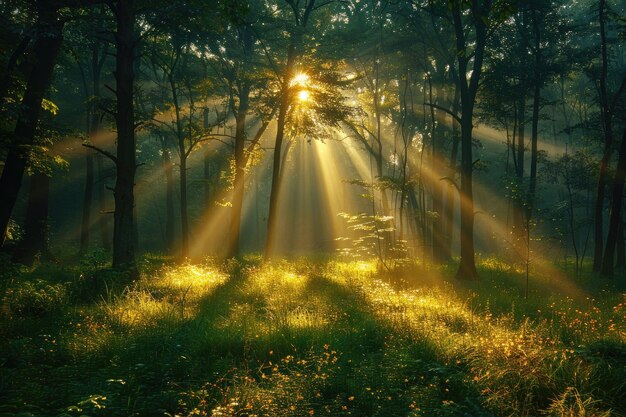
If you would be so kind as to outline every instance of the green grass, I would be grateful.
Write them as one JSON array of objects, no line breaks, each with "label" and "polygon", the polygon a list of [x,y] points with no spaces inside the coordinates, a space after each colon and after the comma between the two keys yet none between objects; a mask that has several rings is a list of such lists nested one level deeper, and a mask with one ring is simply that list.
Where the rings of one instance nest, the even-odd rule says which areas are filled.
[{"label": "green grass", "polygon": [[255,256],[236,262],[177,265],[166,258],[150,255],[142,259],[141,278],[133,283],[109,270],[99,253],[68,266],[45,264],[31,270],[12,267],[5,260],[0,275],[2,297],[0,336],[0,416],[541,416],[624,416],[626,408],[626,295],[616,284],[590,276],[572,278],[548,265],[534,267],[529,298],[524,300],[524,273],[493,259],[483,260],[479,268],[482,280],[478,284],[452,281],[453,267],[429,268],[405,265],[401,272],[378,271],[374,263],[302,259],[264,264]]}]

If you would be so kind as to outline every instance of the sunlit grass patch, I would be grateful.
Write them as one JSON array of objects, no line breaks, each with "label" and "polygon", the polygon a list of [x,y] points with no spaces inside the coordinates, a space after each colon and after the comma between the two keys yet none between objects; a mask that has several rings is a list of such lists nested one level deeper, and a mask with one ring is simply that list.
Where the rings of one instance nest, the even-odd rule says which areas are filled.
[{"label": "sunlit grass patch", "polygon": [[[308,261],[301,259],[263,264],[259,259],[179,266],[156,263],[142,273],[141,278],[123,290],[117,288],[106,291],[100,300],[63,307],[46,326],[61,326],[42,333],[51,337],[40,340],[34,330],[20,338],[17,320],[11,344],[1,351],[11,363],[20,363],[22,382],[34,372],[57,368],[38,368],[44,363],[70,366],[74,375],[90,374],[89,386],[74,386],[58,404],[68,406],[98,395],[104,408],[93,415],[137,415],[276,416],[522,416],[559,415],[624,416],[626,392],[626,296],[613,290],[585,298],[536,291],[526,300],[520,295],[516,274],[495,268],[479,283],[466,284],[447,279],[447,268],[404,268],[400,271],[381,270],[377,262]],[[430,277],[411,276],[424,272]]]},{"label": "sunlit grass patch", "polygon": [[146,277],[139,282],[139,286],[151,291],[154,296],[168,298],[168,301],[176,303],[182,301],[183,296],[188,303],[195,303],[205,297],[218,286],[223,284],[228,277],[216,267],[212,265],[205,265],[185,264],[180,266],[167,266],[158,271],[156,276]]}]

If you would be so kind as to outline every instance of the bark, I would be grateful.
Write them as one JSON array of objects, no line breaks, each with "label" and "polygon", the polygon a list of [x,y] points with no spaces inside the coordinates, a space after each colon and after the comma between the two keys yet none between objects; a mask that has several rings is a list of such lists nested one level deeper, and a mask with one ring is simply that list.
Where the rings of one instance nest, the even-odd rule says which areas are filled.
[{"label": "bark", "polygon": [[245,176],[245,165],[244,153],[246,133],[245,123],[248,109],[249,95],[249,87],[245,85],[239,95],[239,107],[237,111],[236,120],[235,151],[235,169],[233,193],[232,204],[232,214],[229,233],[230,237],[229,241],[230,245],[228,252],[228,257],[235,257],[239,255],[239,239],[244,192]]},{"label": "bark", "polygon": [[609,164],[612,153],[612,115],[610,110],[607,90],[608,66],[608,55],[605,23],[606,15],[606,0],[600,0],[598,5],[601,43],[601,69],[599,83],[599,93],[601,112],[601,120],[604,137],[604,149],[603,156],[600,163],[594,213],[594,248],[593,271],[598,272],[602,269],[603,261],[603,248],[604,232],[603,228],[604,214],[605,189],[607,184]]},{"label": "bark", "polygon": [[94,159],[93,150],[85,148],[85,182],[83,198],[82,214],[79,253],[85,253],[89,245],[90,232],[92,208],[94,177]]},{"label": "bark", "polygon": [[[443,196],[442,183],[439,179],[442,175],[442,168],[441,159],[443,155],[442,151],[438,143],[443,141],[443,131],[441,125],[437,123],[437,113],[431,105],[431,122],[433,126],[432,145],[432,167],[433,171],[432,190],[432,211],[438,215],[432,219],[432,259],[434,264],[440,264],[447,261],[443,248],[444,244],[443,211]],[[430,99],[432,103],[432,84],[429,79],[430,91]],[[440,96],[441,91],[439,88],[436,96]]]},{"label": "bark", "polygon": [[134,63],[137,40],[134,33],[135,15],[134,0],[128,0],[115,3],[113,10],[116,17],[117,31],[115,35],[117,49],[116,54],[116,69],[115,73],[117,102],[116,117],[117,132],[116,179],[114,190],[115,207],[113,241],[113,267],[126,269],[136,275],[134,234],[134,181],[136,169],[136,158],[133,92],[134,80]]},{"label": "bark", "polygon": [[181,257],[186,258],[189,253],[189,231],[188,208],[187,179],[187,159],[184,155],[180,160],[179,166],[180,170],[179,175],[180,199],[181,236]]},{"label": "bark", "polygon": [[272,183],[270,193],[269,208],[267,224],[267,233],[266,242],[264,250],[264,259],[269,260],[273,255],[275,243],[275,234],[278,204],[278,199],[280,188],[281,153],[283,144],[284,137],[285,123],[290,100],[289,93],[289,81],[292,77],[296,54],[295,46],[292,42],[289,49],[287,63],[285,71],[286,76],[282,90],[277,123],[277,132],[275,140],[272,169]]},{"label": "bark", "polygon": [[38,2],[39,12],[37,35],[34,46],[34,54],[36,61],[28,78],[27,85],[21,104],[22,110],[19,115],[0,179],[0,195],[2,196],[0,204],[0,248],[4,243],[8,225],[21,185],[28,158],[28,149],[33,143],[44,94],[50,83],[52,77],[54,66],[62,41],[62,31],[64,23],[58,19],[57,10],[46,5],[46,2]]},{"label": "bark", "polygon": [[105,173],[103,156],[99,153],[95,155],[96,165],[97,179],[96,188],[99,212],[98,217],[98,226],[100,237],[100,246],[106,250],[111,250],[111,237],[109,215],[106,208],[106,200]]},{"label": "bark", "polygon": [[[381,117],[383,116],[380,108],[379,85],[378,64],[376,64],[376,82],[374,87],[373,104],[375,112],[376,126],[376,135],[375,139],[376,143],[376,151],[374,156],[376,165],[377,176],[380,180],[384,176],[383,161],[382,125]],[[381,197],[382,216],[388,216],[390,212],[389,203],[385,186],[380,188]]]},{"label": "bark", "polygon": [[[211,151],[207,148],[204,152],[203,158],[204,178],[204,190],[205,210],[208,210],[211,205],[212,201],[213,192],[212,191],[212,180],[213,172],[212,168]],[[205,108],[203,111],[203,127],[205,131],[209,131],[209,109]]]},{"label": "bark", "polygon": [[237,92],[239,104],[235,115],[236,124],[234,157],[235,161],[235,168],[233,190],[231,218],[229,230],[229,245],[227,253],[227,257],[238,257],[240,249],[239,245],[241,222],[241,216],[244,196],[245,176],[245,171],[247,159],[245,155],[246,127],[246,119],[249,108],[250,82],[246,77],[248,76],[249,66],[249,57],[252,52],[254,38],[248,27],[244,27],[241,31],[241,40],[243,44],[243,52],[244,56],[241,71],[241,77],[243,78],[236,81],[239,87]]},{"label": "bark", "polygon": [[529,186],[526,217],[527,223],[532,219],[536,195],[537,179],[538,149],[538,128],[542,83],[542,73],[541,26],[537,10],[533,9],[531,15],[532,16],[534,39],[535,43],[534,48],[535,59],[533,81],[534,86],[531,140],[531,154],[530,171]]},{"label": "bark", "polygon": [[622,270],[626,267],[626,250],[624,238],[624,231],[623,212],[622,208],[622,219],[619,224],[619,229],[617,237],[616,248],[616,261],[615,268]]},{"label": "bark", "polygon": [[[448,182],[446,197],[446,202],[444,210],[444,237],[445,241],[442,247],[442,258],[449,261],[452,257],[452,240],[455,221],[454,216],[455,200],[457,191],[451,181]],[[452,180],[457,172],[457,166],[458,152],[460,140],[460,135],[459,133],[460,127],[457,120],[454,116],[452,119],[452,144],[449,163],[448,175]],[[460,90],[457,83],[454,95],[454,100],[452,104],[452,114],[457,115],[459,111],[460,99]]]},{"label": "bark", "polygon": [[184,130],[181,112],[181,105],[179,99],[177,86],[174,77],[174,73],[179,62],[180,54],[180,49],[177,49],[173,64],[167,70],[167,78],[172,96],[172,102],[174,107],[176,131],[176,136],[179,158],[179,177],[180,199],[181,242],[181,256],[183,259],[189,256],[189,229],[188,206],[187,173],[187,164],[189,152],[186,145],[186,135]]},{"label": "bark", "polygon": [[161,142],[162,152],[162,166],[165,174],[166,184],[165,207],[166,205],[165,234],[165,246],[168,251],[174,248],[175,231],[174,218],[174,191],[173,168],[173,164],[171,158],[171,154],[170,150],[167,146],[163,138]]},{"label": "bark", "polygon": [[601,274],[604,276],[612,276],[614,271],[615,250],[622,222],[622,208],[624,188],[626,177],[626,128],[624,130],[619,150],[619,155],[614,179],[613,183],[612,198],[610,214],[608,232],[604,254],[602,261]]},{"label": "bark", "polygon": [[474,217],[473,184],[472,175],[472,131],[473,103],[464,103],[462,107],[461,130],[461,176],[460,199],[461,212],[460,233],[460,264],[456,276],[461,279],[474,280],[478,280],[478,274],[475,265],[474,238],[473,239]]},{"label": "bark", "polygon": [[523,91],[518,104],[517,113],[517,149],[515,153],[515,173],[517,186],[515,195],[512,195],[513,201],[513,229],[516,247],[519,242],[525,241],[525,235],[524,230],[525,226],[524,219],[524,206],[521,192],[524,179],[525,128],[526,118],[525,114],[526,104],[526,91]]},{"label": "bark", "polygon": [[600,162],[599,169],[594,210],[594,242],[593,269],[594,272],[599,272],[602,264],[602,258],[604,247],[603,240],[604,242],[604,205],[610,158],[612,154],[612,148],[605,145],[603,156]]},{"label": "bark", "polygon": [[204,151],[203,160],[204,186],[204,198],[205,210],[208,210],[211,206],[212,201],[213,203],[213,186],[212,188],[213,173],[211,153],[208,149]]},{"label": "bark", "polygon": [[452,10],[457,46],[457,58],[461,95],[461,185],[460,190],[461,212],[461,219],[460,264],[456,275],[458,279],[473,280],[478,280],[478,275],[475,264],[474,238],[473,234],[474,226],[473,174],[472,139],[474,106],[483,64],[487,30],[485,20],[491,4],[489,0],[482,2],[475,0],[472,4],[473,23],[476,35],[471,76],[467,79],[469,60],[466,53],[467,41],[462,21],[461,7],[459,3],[455,3]]},{"label": "bark", "polygon": [[[88,109],[87,132],[92,137],[100,131],[100,113],[96,108],[93,100],[100,97],[100,84],[102,67],[106,58],[107,48],[101,48],[101,43],[97,38],[97,34],[93,33],[94,42],[92,46],[91,63],[91,83],[92,97],[89,97],[87,83],[84,77],[86,99],[90,102]],[[85,184],[83,200],[83,206],[80,241],[80,253],[84,253],[89,246],[94,188],[94,154],[92,150],[85,148]]]},{"label": "bark", "polygon": [[25,224],[25,234],[23,240],[14,254],[13,260],[31,266],[38,254],[43,259],[51,259],[48,243],[48,231],[49,185],[50,179],[47,175],[40,173],[36,173],[31,176],[30,181],[29,193]]}]

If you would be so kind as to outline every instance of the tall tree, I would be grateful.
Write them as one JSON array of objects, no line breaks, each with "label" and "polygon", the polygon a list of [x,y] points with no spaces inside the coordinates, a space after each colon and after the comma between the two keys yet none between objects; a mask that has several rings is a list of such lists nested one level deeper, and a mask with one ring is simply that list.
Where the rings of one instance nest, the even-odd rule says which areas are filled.
[{"label": "tall tree", "polygon": [[115,118],[117,130],[117,146],[114,160],[116,167],[116,182],[114,188],[115,209],[114,216],[113,249],[113,267],[128,269],[132,274],[136,274],[134,229],[135,229],[134,207],[134,184],[137,165],[136,160],[134,97],[135,62],[138,39],[135,32],[136,16],[135,0],[126,0],[108,4],[116,19],[115,43],[116,47],[116,65],[115,72],[116,86],[115,90],[116,100]]},{"label": "tall tree", "polygon": [[35,40],[32,53],[35,60],[28,77],[27,86],[21,101],[21,110],[17,120],[0,179],[0,193],[3,197],[0,203],[0,247],[4,242],[10,218],[18,196],[27,162],[29,149],[33,143],[44,95],[51,81],[54,67],[63,39],[62,31],[65,21],[59,17],[59,9],[61,5],[56,2],[48,2],[40,1],[36,3],[38,16],[36,25]]},{"label": "tall tree", "polygon": [[274,250],[280,185],[281,159],[287,115],[294,96],[293,91],[294,84],[292,80],[294,78],[297,61],[302,51],[304,33],[312,13],[315,9],[316,0],[305,0],[302,4],[295,0],[284,0],[286,6],[291,12],[291,21],[286,60],[281,74],[279,107],[277,122],[277,130],[274,145],[271,185],[267,226],[267,233],[264,254],[266,260],[272,257]]},{"label": "tall tree", "polygon": [[[449,3],[456,40],[457,71],[460,85],[461,118],[461,174],[460,197],[461,214],[460,237],[460,264],[456,276],[461,279],[474,280],[479,279],[475,264],[474,237],[473,161],[472,151],[473,143],[472,138],[475,102],[483,67],[488,26],[492,4],[491,0],[481,1],[477,0],[467,1],[456,0]],[[471,28],[474,36],[470,40],[467,30],[468,25]]]},{"label": "tall tree", "polygon": [[[86,112],[86,133],[93,144],[93,139],[101,130],[102,111],[98,108],[101,95],[101,77],[104,64],[108,54],[108,44],[100,39],[103,31],[102,23],[104,16],[104,7],[97,12],[88,14],[86,23],[90,25],[88,29],[82,25],[79,29],[85,33],[74,41],[80,45],[71,46],[81,75],[85,98]],[[96,159],[99,155],[89,148],[85,148],[85,177],[80,238],[80,252],[83,253],[88,249],[92,226],[93,207],[96,166]],[[89,46],[89,53],[80,53],[74,49],[85,43]],[[98,219],[98,222],[102,228],[102,219]]]},{"label": "tall tree", "polygon": [[[197,107],[199,78],[196,70],[198,58],[192,52],[194,39],[188,27],[180,27],[171,14],[166,21],[156,22],[155,26],[160,23],[159,32],[154,35],[150,48],[149,58],[154,71],[152,79],[163,102],[159,104],[161,112],[153,117],[152,122],[156,127],[162,130],[162,135],[173,140],[173,145],[178,154],[180,201],[181,243],[181,256],[185,259],[189,254],[189,237],[190,233],[188,183],[188,162],[190,156],[206,138],[212,126],[207,123],[206,127],[202,127],[201,113]],[[167,91],[167,98],[160,93]],[[223,123],[219,119],[216,124]],[[176,10],[170,13],[181,12]]]},{"label": "tall tree", "polygon": [[603,137],[603,152],[599,168],[594,214],[594,247],[593,270],[599,272],[603,268],[604,240],[604,209],[606,190],[608,180],[610,159],[613,153],[613,129],[615,110],[619,98],[626,87],[626,83],[622,82],[620,86],[615,92],[611,93],[609,79],[609,67],[610,61],[609,47],[610,43],[607,26],[608,20],[607,11],[608,7],[606,0],[599,0],[598,5],[598,12],[600,40],[600,67],[597,86],[600,111],[601,129]]}]

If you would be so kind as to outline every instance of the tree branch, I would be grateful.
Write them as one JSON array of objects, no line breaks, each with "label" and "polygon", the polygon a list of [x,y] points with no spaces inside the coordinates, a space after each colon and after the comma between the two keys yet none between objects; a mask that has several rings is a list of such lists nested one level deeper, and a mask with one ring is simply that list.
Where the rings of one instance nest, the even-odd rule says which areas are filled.
[{"label": "tree branch", "polygon": [[443,177],[439,179],[441,180],[439,181],[443,181],[447,182],[455,188],[460,195],[460,188],[454,179],[450,177]]},{"label": "tree branch", "polygon": [[117,165],[118,164],[118,160],[116,156],[109,152],[105,150],[88,143],[82,143],[82,147],[83,146],[87,148],[92,149],[110,159],[113,163]]},{"label": "tree branch", "polygon": [[433,103],[424,102],[423,104],[442,111],[448,114],[454,118],[458,123],[461,123],[461,118],[450,110],[446,108]]}]

